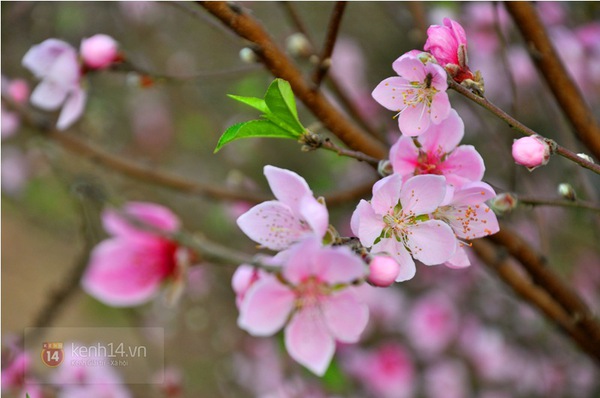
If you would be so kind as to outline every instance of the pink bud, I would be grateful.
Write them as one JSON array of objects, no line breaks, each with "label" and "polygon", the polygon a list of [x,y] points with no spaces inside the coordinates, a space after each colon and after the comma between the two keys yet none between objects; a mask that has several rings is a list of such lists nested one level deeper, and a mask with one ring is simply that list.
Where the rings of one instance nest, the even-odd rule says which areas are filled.
[{"label": "pink bud", "polygon": [[8,91],[12,99],[18,103],[23,104],[28,100],[30,91],[28,83],[22,79],[15,79],[10,82],[8,86]]},{"label": "pink bud", "polygon": [[462,26],[457,22],[448,18],[444,18],[443,22],[443,26],[437,25],[430,26],[427,31],[428,38],[424,46],[425,51],[430,52],[440,65],[444,67],[456,81],[460,82],[466,79],[473,79],[474,76],[467,65],[467,41],[465,32]]},{"label": "pink bud", "polygon": [[118,44],[114,39],[107,35],[102,34],[98,34],[83,40],[82,41],[80,49],[81,56],[86,66],[93,69],[102,69],[109,66],[118,59]]},{"label": "pink bud", "polygon": [[375,256],[370,263],[369,267],[370,271],[368,281],[372,284],[379,287],[387,287],[394,283],[400,272],[400,265],[393,258],[386,256]]},{"label": "pink bud", "polygon": [[546,140],[541,137],[534,135],[535,136],[525,137],[514,141],[512,148],[512,155],[516,163],[525,166],[531,171],[540,166],[547,164],[551,154],[551,146]]}]

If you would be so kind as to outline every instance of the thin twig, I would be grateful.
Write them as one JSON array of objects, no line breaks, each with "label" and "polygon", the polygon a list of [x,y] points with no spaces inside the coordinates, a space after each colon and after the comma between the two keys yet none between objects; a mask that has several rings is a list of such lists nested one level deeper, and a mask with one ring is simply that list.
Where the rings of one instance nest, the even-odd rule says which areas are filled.
[{"label": "thin twig", "polygon": [[337,38],[342,19],[347,3],[346,1],[338,1],[335,5],[330,18],[325,42],[317,63],[316,68],[312,76],[312,81],[316,89],[320,86],[322,80],[327,73],[331,65],[331,58]]},{"label": "thin twig", "polygon": [[569,200],[551,199],[545,199],[541,198],[529,197],[518,195],[517,197],[519,203],[535,206],[547,206],[568,207],[585,209],[600,212],[600,206],[595,205],[591,203],[585,202],[579,200],[573,201]]},{"label": "thin twig", "polygon": [[[450,79],[449,80],[449,87],[483,107],[507,123],[510,127],[523,134],[529,136],[539,134],[511,116],[485,98],[475,94],[468,89]],[[576,163],[581,166],[590,170],[600,175],[600,165],[588,161],[578,156],[573,152],[557,144],[556,153]]]},{"label": "thin twig", "polygon": [[284,52],[280,50],[258,21],[242,9],[236,7],[232,8],[229,3],[213,1],[203,1],[198,3],[241,37],[253,43],[255,50],[272,74],[289,82],[295,95],[299,98],[326,127],[351,149],[358,150],[377,158],[384,158],[387,154],[387,148],[379,141],[372,137],[349,121],[330,103],[320,91],[312,90],[312,84],[309,84],[301,73]]},{"label": "thin twig", "polygon": [[574,129],[576,134],[580,140],[591,152],[596,159],[600,161],[600,126],[595,118],[593,113],[587,104],[581,92],[560,59],[549,38],[547,32],[531,2],[505,2],[506,7],[524,38],[530,51],[530,55]]},{"label": "thin twig", "polygon": [[282,5],[292,23],[298,32],[304,35],[311,45],[314,45],[314,42],[308,30],[299,15],[295,7],[293,2],[287,1],[280,1],[279,3]]},{"label": "thin twig", "polygon": [[324,149],[335,152],[340,156],[343,156],[353,158],[357,160],[365,162],[374,166],[376,166],[379,164],[379,160],[363,153],[359,151],[354,151],[343,148],[340,147],[328,138],[325,138],[321,147]]}]

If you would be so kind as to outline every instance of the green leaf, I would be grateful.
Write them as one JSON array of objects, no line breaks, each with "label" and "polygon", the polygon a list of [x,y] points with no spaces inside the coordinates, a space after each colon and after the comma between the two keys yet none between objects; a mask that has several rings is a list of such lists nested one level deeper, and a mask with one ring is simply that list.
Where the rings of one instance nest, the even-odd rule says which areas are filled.
[{"label": "green leaf", "polygon": [[282,79],[275,79],[271,84],[266,92],[264,100],[270,112],[265,114],[268,119],[284,128],[288,127],[290,131],[295,132],[299,137],[305,130],[303,126],[299,121],[293,92],[289,83]]},{"label": "green leaf", "polygon": [[266,104],[264,100],[259,98],[253,97],[248,97],[233,95],[229,94],[228,96],[233,99],[243,103],[252,107],[264,113],[269,113],[269,109]]},{"label": "green leaf", "polygon": [[253,121],[244,122],[236,124],[228,128],[222,135],[214,151],[214,153],[218,152],[225,144],[243,138],[258,137],[281,138],[287,138],[296,139],[297,136],[285,129],[267,120],[251,120]]}]

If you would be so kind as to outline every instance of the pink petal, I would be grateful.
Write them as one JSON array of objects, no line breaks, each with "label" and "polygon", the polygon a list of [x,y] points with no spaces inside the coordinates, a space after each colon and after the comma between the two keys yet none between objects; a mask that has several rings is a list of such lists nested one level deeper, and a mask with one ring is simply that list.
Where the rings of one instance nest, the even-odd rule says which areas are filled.
[{"label": "pink petal", "polygon": [[354,232],[359,238],[362,245],[369,248],[381,234],[385,226],[382,216],[376,214],[372,207],[368,202],[367,202],[362,199],[354,213],[358,213],[358,231]]},{"label": "pink petal", "polygon": [[480,181],[476,181],[463,185],[461,189],[455,191],[451,204],[455,206],[474,205],[480,204],[496,196],[494,189],[487,183]]},{"label": "pink petal", "polygon": [[294,242],[299,240],[305,233],[309,231],[307,226],[303,225],[288,206],[278,201],[268,201],[256,205],[237,219],[237,223],[239,227],[249,238],[266,247],[273,250],[282,250],[288,247]]},{"label": "pink petal", "polygon": [[285,279],[295,285],[299,284],[310,276],[318,275],[320,272],[320,267],[323,264],[319,264],[313,259],[322,249],[321,240],[314,236],[308,236],[308,237],[293,245],[287,252],[287,260],[282,272]]},{"label": "pink petal", "polygon": [[68,89],[72,89],[78,85],[80,77],[80,69],[76,52],[74,51],[65,51],[58,56],[47,72],[43,79],[51,81]]},{"label": "pink petal", "polygon": [[466,250],[461,243],[457,241],[457,247],[455,252],[453,256],[447,261],[443,264],[446,266],[453,269],[458,269],[465,268],[471,265],[470,260],[467,254]]},{"label": "pink petal", "polygon": [[451,228],[446,223],[436,220],[428,220],[409,227],[408,237],[406,244],[412,255],[412,257],[427,265],[432,265],[444,263],[450,259],[456,250],[456,238]]},{"label": "pink petal", "polygon": [[432,75],[432,87],[441,92],[445,94],[447,87],[447,74],[445,70],[441,66],[434,63],[428,63],[425,67],[425,72]]},{"label": "pink petal", "polygon": [[312,258],[315,263],[316,273],[319,279],[331,285],[342,283],[348,283],[366,276],[367,270],[365,263],[347,247],[329,247],[321,250]]},{"label": "pink petal", "polygon": [[371,201],[371,204],[375,212],[380,215],[384,215],[393,210],[398,203],[402,186],[402,177],[397,174],[393,174],[377,181],[373,187],[373,197]]},{"label": "pink petal", "polygon": [[312,196],[304,196],[301,200],[299,206],[299,214],[302,218],[310,227],[310,228],[317,236],[322,238],[325,234],[329,226],[329,215],[326,207]]},{"label": "pink petal", "polygon": [[458,114],[454,109],[451,109],[447,118],[438,124],[431,125],[427,132],[418,137],[422,146],[422,150],[429,153],[435,153],[439,151],[441,154],[448,153],[455,149],[462,139],[464,135],[464,123]]},{"label": "pink petal", "polygon": [[412,136],[418,136],[424,133],[429,128],[431,121],[428,107],[423,101],[413,106],[408,106],[402,110],[398,119],[399,127],[403,135]]},{"label": "pink petal", "polygon": [[463,44],[466,45],[467,41],[466,34],[462,26],[457,22],[449,18],[444,18],[443,21],[444,26],[450,28],[456,41],[457,41],[457,45]]},{"label": "pink petal", "polygon": [[369,317],[369,313],[368,306],[357,299],[353,291],[349,289],[332,294],[326,298],[321,303],[321,309],[326,323],[330,332],[336,340],[346,343],[357,343],[367,324]]},{"label": "pink petal", "polygon": [[403,186],[400,198],[404,214],[413,213],[416,215],[427,214],[435,211],[442,202],[445,196],[446,190],[446,181],[443,176],[431,175],[420,175],[409,178]]},{"label": "pink petal", "polygon": [[[453,211],[453,216],[448,219],[452,228],[458,237],[469,240],[478,238],[493,234],[499,231],[499,226],[496,215],[491,210],[488,206],[482,203],[482,204],[465,207],[461,207]],[[468,211],[468,219],[467,221],[465,215]]]},{"label": "pink petal", "polygon": [[62,40],[52,39],[48,39],[43,42],[30,48],[22,60],[22,65],[32,71],[36,77],[41,78],[46,75],[59,56],[65,52],[75,52],[75,49],[70,45]]},{"label": "pink petal", "polygon": [[180,223],[178,218],[170,209],[158,204],[146,202],[128,202],[120,212],[114,209],[107,209],[102,214],[102,220],[105,230],[111,234],[117,236],[121,236],[129,238],[140,238],[157,237],[152,232],[146,231],[136,226],[121,213],[121,212],[141,222],[166,232],[173,232],[178,229]]},{"label": "pink petal", "polygon": [[409,253],[402,243],[398,242],[395,238],[386,238],[388,239],[383,239],[372,248],[371,252],[375,254],[386,253],[393,257],[400,265],[400,270],[398,275],[396,278],[396,282],[400,282],[412,279],[416,272],[416,267],[414,261]]},{"label": "pink petal", "polygon": [[447,92],[440,92],[433,96],[430,108],[430,118],[433,124],[439,124],[449,116],[451,108],[450,102],[448,96]]},{"label": "pink petal", "polygon": [[290,207],[295,214],[299,214],[300,200],[305,196],[313,196],[313,194],[305,180],[295,172],[288,170],[268,165],[264,167],[264,173],[268,181],[270,187],[274,195],[277,199]]},{"label": "pink petal", "polygon": [[407,80],[401,77],[390,77],[380,82],[372,92],[372,96],[379,104],[388,109],[397,112],[401,111],[405,106],[403,102],[402,92],[404,91],[409,83]]},{"label": "pink petal", "polygon": [[398,75],[401,76],[410,82],[425,82],[426,73],[425,66],[418,58],[410,56],[402,56],[393,63],[393,68]]},{"label": "pink petal", "polygon": [[[463,185],[465,180],[468,181],[480,181],[483,177],[485,170],[484,160],[474,147],[470,145],[461,145],[453,151],[446,159],[441,166],[445,175],[454,175],[460,177],[463,182],[458,185]],[[449,178],[450,183],[454,183]]]},{"label": "pink petal", "polygon": [[87,95],[85,91],[81,88],[77,88],[71,92],[64,104],[57,122],[57,130],[64,130],[71,126],[82,114],[84,110],[86,102]]},{"label": "pink petal", "polygon": [[291,357],[317,375],[322,376],[328,368],[335,351],[335,343],[333,338],[330,334],[320,312],[317,308],[311,306],[303,308],[295,314],[285,330],[285,345],[287,350]]},{"label": "pink petal", "polygon": [[403,135],[391,148],[389,157],[395,174],[398,174],[404,178],[413,175],[418,164],[418,160],[419,150],[411,138]]},{"label": "pink petal", "polygon": [[242,302],[238,319],[238,326],[247,331],[254,336],[269,336],[281,329],[286,322],[294,306],[295,294],[286,286],[277,281],[275,277],[269,276],[265,276],[251,286]]},{"label": "pink petal", "polygon": [[45,80],[36,86],[31,95],[30,100],[32,104],[44,110],[49,110],[47,111],[56,110],[64,102],[69,90],[62,86],[50,81]]},{"label": "pink petal", "polygon": [[156,243],[137,243],[117,238],[101,242],[93,251],[88,268],[82,280],[82,287],[89,294],[108,305],[117,307],[139,305],[151,299],[157,292],[161,283],[173,267],[173,257],[166,247]]}]

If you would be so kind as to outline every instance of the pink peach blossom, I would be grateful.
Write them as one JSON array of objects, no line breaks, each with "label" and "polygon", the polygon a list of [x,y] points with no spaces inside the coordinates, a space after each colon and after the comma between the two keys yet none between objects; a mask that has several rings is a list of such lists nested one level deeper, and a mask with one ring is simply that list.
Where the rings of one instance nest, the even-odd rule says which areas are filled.
[{"label": "pink peach blossom", "polygon": [[408,136],[417,136],[422,134],[432,125],[441,123],[449,114],[451,108],[447,93],[446,73],[443,68],[432,62],[423,62],[420,57],[411,52],[398,58],[393,64],[393,68],[399,76],[385,79],[373,90],[372,95],[375,100],[388,109],[399,113],[398,121],[401,132]]},{"label": "pink peach blossom", "polygon": [[82,40],[80,47],[80,54],[85,65],[90,68],[95,69],[103,69],[108,67],[118,59],[118,43],[110,36],[103,34],[97,34],[93,36]]},{"label": "pink peach blossom", "polygon": [[264,167],[264,173],[277,200],[264,202],[255,206],[238,218],[237,223],[241,230],[254,241],[272,250],[281,250],[285,249],[295,242],[300,240],[308,235],[314,235],[321,238],[325,235],[329,224],[329,217],[326,207],[314,198],[313,194],[305,180],[297,174],[291,171],[268,165]]},{"label": "pink peach blossom", "polygon": [[531,136],[518,139],[513,142],[512,149],[512,153],[515,163],[525,166],[531,171],[538,167],[542,166],[548,163],[551,153],[551,147],[543,138],[536,136]]},{"label": "pink peach blossom", "polygon": [[346,247],[322,247],[319,239],[313,235],[292,246],[289,250],[286,264],[282,267],[281,276],[285,283],[275,276],[267,273],[251,286],[241,304],[238,326],[255,336],[270,336],[285,326],[285,346],[292,358],[316,374],[322,376],[327,369],[335,351],[335,341],[354,343],[358,341],[368,322],[368,307],[358,300],[349,283],[366,276],[366,268],[364,263]]},{"label": "pink peach blossom", "polygon": [[423,134],[417,138],[418,144],[411,137],[403,136],[392,146],[389,157],[394,173],[401,175],[404,181],[415,175],[428,174],[444,175],[448,183],[458,187],[470,181],[479,181],[483,177],[485,168],[483,159],[472,145],[458,145],[464,136],[464,123],[456,111],[452,109],[448,117],[437,125],[433,125]]},{"label": "pink peach blossom", "polygon": [[443,18],[443,26],[437,25],[433,25],[428,28],[427,33],[428,37],[423,50],[430,52],[440,65],[442,65],[456,81],[461,82],[466,79],[473,79],[474,76],[467,65],[467,41],[465,32],[462,26],[457,22],[448,18]]},{"label": "pink peach blossom", "polygon": [[76,50],[69,44],[63,41],[55,39],[48,39],[43,42],[32,47],[25,55],[22,61],[23,66],[29,69],[41,82],[33,91],[30,98],[31,103],[42,109],[52,111],[62,107],[57,126],[58,130],[63,130],[71,126],[82,114],[85,106],[86,94],[80,84],[81,73]]},{"label": "pink peach blossom", "polygon": [[446,223],[438,220],[430,219],[429,214],[434,212],[442,203],[446,195],[446,180],[443,176],[427,175],[414,176],[403,183],[401,176],[394,174],[378,181],[373,187],[373,197],[370,203],[364,200],[360,202],[352,216],[351,225],[353,233],[358,236],[363,246],[370,247],[372,253],[387,253],[400,263],[400,273],[395,281],[403,281],[413,278],[416,270],[413,258],[427,265],[441,264],[451,258],[456,249],[456,239],[452,230]]},{"label": "pink peach blossom", "polygon": [[[177,244],[131,223],[129,219],[114,210],[106,210],[103,214],[103,225],[112,237],[100,243],[92,252],[87,270],[82,280],[82,286],[86,292],[106,304],[119,307],[140,305],[153,297],[158,291],[162,282],[177,273],[177,253],[179,249]],[[170,210],[157,204],[140,202],[130,202],[124,208],[123,213],[134,219],[165,232],[175,232],[179,226],[179,220]]]}]

